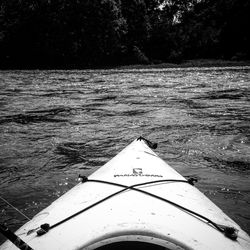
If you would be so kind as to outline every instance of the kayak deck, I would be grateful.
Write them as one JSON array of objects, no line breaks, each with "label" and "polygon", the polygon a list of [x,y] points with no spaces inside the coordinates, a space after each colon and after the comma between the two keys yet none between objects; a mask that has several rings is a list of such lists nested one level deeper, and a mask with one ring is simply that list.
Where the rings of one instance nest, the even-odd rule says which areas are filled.
[{"label": "kayak deck", "polygon": [[[153,244],[155,248],[176,249],[250,249],[250,240],[248,235],[232,220],[221,210],[183,177],[162,160],[151,150],[152,144],[140,137],[133,142],[106,164],[76,186],[34,217],[31,221],[27,223],[15,233],[34,249],[106,249],[110,247],[126,249],[133,244],[146,249]],[[229,237],[222,231],[233,228],[238,232],[238,238],[234,240]],[[7,242],[0,249],[17,249],[12,243]],[[41,230],[40,226],[46,224],[48,228]],[[36,235],[38,231],[42,232],[40,236]]]}]

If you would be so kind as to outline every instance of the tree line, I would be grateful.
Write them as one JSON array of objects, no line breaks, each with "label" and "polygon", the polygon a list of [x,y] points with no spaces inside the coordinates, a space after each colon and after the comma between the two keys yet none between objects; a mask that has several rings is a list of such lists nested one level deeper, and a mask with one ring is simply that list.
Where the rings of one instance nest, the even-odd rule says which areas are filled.
[{"label": "tree line", "polygon": [[0,5],[0,68],[75,68],[98,67],[131,64],[142,64],[168,62],[179,63],[186,59],[207,58],[244,60],[250,58],[249,46],[250,42],[250,0],[245,0],[1,0]]}]

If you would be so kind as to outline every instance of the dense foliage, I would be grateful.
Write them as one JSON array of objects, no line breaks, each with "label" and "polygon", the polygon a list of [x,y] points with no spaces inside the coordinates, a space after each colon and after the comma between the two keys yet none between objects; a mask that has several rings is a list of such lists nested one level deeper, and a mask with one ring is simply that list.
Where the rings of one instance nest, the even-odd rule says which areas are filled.
[{"label": "dense foliage", "polygon": [[249,46],[250,42],[250,0],[245,0],[0,0],[0,68],[63,68],[100,67],[108,65],[159,62],[180,62],[184,59],[205,58],[238,59],[244,60],[250,58]]}]

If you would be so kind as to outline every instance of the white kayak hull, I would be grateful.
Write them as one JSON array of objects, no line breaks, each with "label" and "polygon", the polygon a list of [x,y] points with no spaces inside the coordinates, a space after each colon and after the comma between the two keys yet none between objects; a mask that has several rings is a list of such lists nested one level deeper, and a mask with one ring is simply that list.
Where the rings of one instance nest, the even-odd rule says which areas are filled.
[{"label": "white kayak hull", "polygon": [[[127,243],[130,248],[133,242],[139,246],[137,242],[143,242],[152,249],[157,246],[175,250],[180,249],[250,249],[250,238],[243,230],[220,209],[198,190],[187,182],[185,178],[178,173],[156,155],[149,147],[147,142],[143,140],[135,140],[121,152],[94,173],[88,177],[88,181],[77,185],[38,214],[15,233],[33,249],[97,249],[106,246],[115,246],[119,248]],[[234,228],[238,235],[237,239],[232,239],[217,229],[203,217],[207,218],[222,228],[227,227]],[[42,224],[49,224],[48,232],[38,237],[37,233]],[[19,249],[8,241],[0,247],[1,250],[10,249]],[[158,182],[145,185],[138,184],[154,181]],[[105,198],[119,191],[119,193],[105,200]],[[103,199],[103,202],[93,205]],[[162,181],[164,180],[177,180],[175,181]]]}]

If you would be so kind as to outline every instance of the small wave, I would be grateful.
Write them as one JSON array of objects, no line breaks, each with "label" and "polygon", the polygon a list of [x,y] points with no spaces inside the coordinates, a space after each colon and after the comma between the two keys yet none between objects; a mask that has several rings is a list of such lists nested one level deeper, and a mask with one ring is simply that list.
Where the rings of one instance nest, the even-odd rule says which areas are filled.
[{"label": "small wave", "polygon": [[234,89],[220,90],[219,90],[207,92],[205,98],[210,100],[221,99],[235,100],[244,98],[248,98],[250,95],[250,90],[241,88],[243,89],[232,88]]},{"label": "small wave", "polygon": [[69,120],[67,119],[54,117],[60,113],[69,113],[70,109],[58,108],[53,108],[55,109],[44,110],[40,110],[28,111],[24,113],[6,116],[2,116],[0,119],[0,124],[4,124],[14,122],[14,123],[23,124],[35,123],[46,122],[51,122],[55,123],[62,122],[66,122]]},{"label": "small wave", "polygon": [[117,96],[111,95],[106,95],[98,97],[89,99],[93,102],[102,102],[112,100],[116,100],[117,98]]},{"label": "small wave", "polygon": [[233,160],[227,159],[223,159],[215,158],[207,156],[204,156],[203,159],[207,161],[214,167],[221,170],[225,169],[226,171],[230,170],[238,172],[242,172],[249,171],[250,169],[250,162],[242,160],[232,159]]}]

